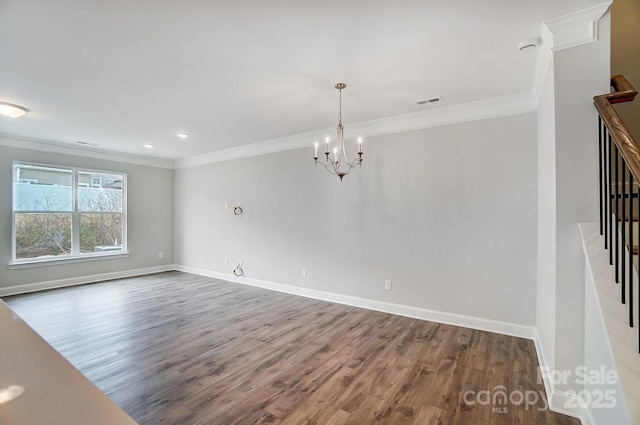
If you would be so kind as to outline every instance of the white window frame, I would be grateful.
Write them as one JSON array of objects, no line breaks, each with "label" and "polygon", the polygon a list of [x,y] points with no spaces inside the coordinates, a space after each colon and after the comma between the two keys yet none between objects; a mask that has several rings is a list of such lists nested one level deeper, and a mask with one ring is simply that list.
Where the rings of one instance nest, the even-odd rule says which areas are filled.
[{"label": "white window frame", "polygon": [[[108,171],[52,164],[46,164],[13,160],[12,165],[13,175],[19,166],[26,166],[47,168],[70,171],[72,175],[72,207],[70,212],[72,217],[71,243],[72,249],[71,254],[58,257],[41,257],[22,259],[16,259],[16,213],[14,204],[15,200],[14,189],[14,183],[17,179],[17,174],[11,182],[12,198],[12,258],[9,264],[10,269],[26,267],[42,266],[46,265],[121,258],[128,257],[127,234],[127,173],[118,171]],[[80,253],[80,215],[91,212],[79,211],[78,206],[78,198],[79,188],[89,186],[78,182],[78,173],[110,174],[122,176],[122,237],[121,244],[123,249],[116,251],[94,252]]]}]

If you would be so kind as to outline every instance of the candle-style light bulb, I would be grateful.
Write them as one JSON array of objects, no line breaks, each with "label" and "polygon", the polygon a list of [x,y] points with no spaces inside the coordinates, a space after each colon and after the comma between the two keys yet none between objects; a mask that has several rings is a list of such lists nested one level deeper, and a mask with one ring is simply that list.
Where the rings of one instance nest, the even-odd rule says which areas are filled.
[{"label": "candle-style light bulb", "polygon": [[329,153],[329,137],[327,136],[325,140],[326,142],[326,153]]},{"label": "candle-style light bulb", "polygon": [[362,153],[362,137],[359,137],[358,140],[358,153]]},{"label": "candle-style light bulb", "polygon": [[318,156],[318,142],[315,142],[314,145],[315,150],[314,157],[315,158],[319,157]]}]

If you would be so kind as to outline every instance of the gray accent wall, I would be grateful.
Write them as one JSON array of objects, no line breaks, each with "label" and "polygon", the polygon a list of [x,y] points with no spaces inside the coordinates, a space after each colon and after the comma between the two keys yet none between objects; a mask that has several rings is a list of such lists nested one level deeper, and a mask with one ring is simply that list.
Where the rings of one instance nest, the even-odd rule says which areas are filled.
[{"label": "gray accent wall", "polygon": [[[534,327],[536,320],[537,191],[536,138],[536,112],[449,125],[371,138],[365,142],[364,166],[341,181],[313,163],[313,147],[176,170],[175,264],[206,271],[230,274],[240,260],[246,277],[333,293]],[[240,203],[243,215],[235,216],[232,208]],[[392,280],[392,291],[384,290],[384,280]],[[302,278],[303,267],[308,275]]]}]

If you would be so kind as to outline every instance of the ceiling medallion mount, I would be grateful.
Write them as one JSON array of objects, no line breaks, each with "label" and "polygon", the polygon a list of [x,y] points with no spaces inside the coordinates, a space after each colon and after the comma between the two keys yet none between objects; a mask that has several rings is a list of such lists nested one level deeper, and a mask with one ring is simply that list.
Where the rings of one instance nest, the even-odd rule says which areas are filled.
[{"label": "ceiling medallion mount", "polygon": [[357,166],[361,166],[363,161],[362,157],[363,153],[362,148],[362,137],[358,138],[357,158],[350,161],[347,156],[344,141],[344,127],[342,123],[342,105],[341,107],[342,91],[348,86],[344,83],[336,83],[335,88],[339,90],[339,120],[337,128],[337,135],[336,144],[333,150],[333,157],[330,148],[330,138],[326,137],[325,162],[318,162],[318,151],[319,143],[315,142],[314,162],[316,166],[320,164],[329,172],[339,177],[341,182],[346,175],[348,175]]}]

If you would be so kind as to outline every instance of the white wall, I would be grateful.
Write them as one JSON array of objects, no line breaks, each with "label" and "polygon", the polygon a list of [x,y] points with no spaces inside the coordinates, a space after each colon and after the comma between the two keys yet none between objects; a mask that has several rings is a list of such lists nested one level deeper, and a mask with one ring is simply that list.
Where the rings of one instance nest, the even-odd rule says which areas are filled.
[{"label": "white wall", "polygon": [[[312,148],[304,149],[176,170],[176,263],[187,267],[230,274],[238,259],[243,259],[246,277],[334,293],[530,326],[535,325],[536,273],[536,113],[529,113],[377,137],[366,142],[364,166],[340,182],[320,167],[313,167]],[[245,213],[237,218],[230,209],[239,201]],[[383,290],[385,278],[393,280],[393,291]],[[308,278],[301,277],[301,268],[307,268]],[[224,265],[225,256],[232,261]]]},{"label": "white wall", "polygon": [[[555,118],[556,200],[556,346],[555,367],[560,370],[574,370],[576,366],[584,365],[584,260],[582,252],[582,244],[578,223],[598,222],[598,137],[597,114],[593,104],[593,96],[608,92],[609,83],[610,41],[610,17],[608,13],[599,21],[599,41],[554,53]],[[572,381],[558,386],[560,391],[582,389]]]},{"label": "white wall", "polygon": [[[60,281],[56,284],[81,280],[86,276],[145,269],[173,265],[173,239],[174,213],[173,209],[174,189],[174,170],[87,158],[79,156],[55,154],[0,146],[0,217],[0,245],[0,259],[3,263],[0,267],[0,293],[11,287],[23,285],[33,286],[43,282]],[[127,258],[16,269],[10,270],[8,266],[11,260],[12,217],[11,196],[12,160],[18,160],[69,166],[79,166],[110,171],[126,172],[128,176],[128,245],[131,255]],[[157,258],[160,251],[164,253],[164,259]]]}]

